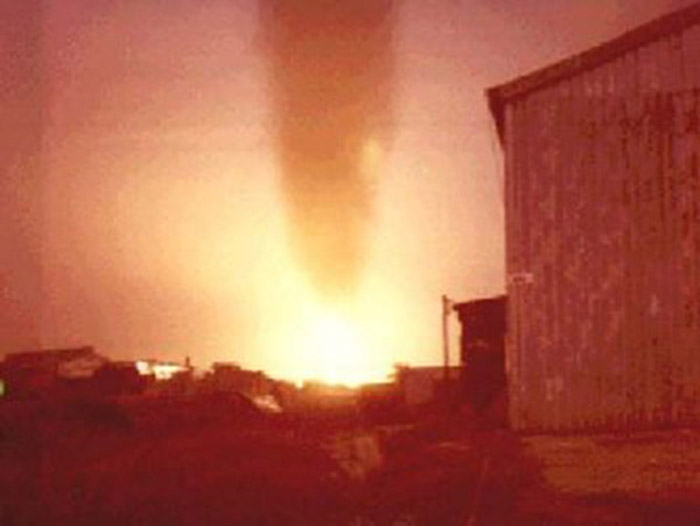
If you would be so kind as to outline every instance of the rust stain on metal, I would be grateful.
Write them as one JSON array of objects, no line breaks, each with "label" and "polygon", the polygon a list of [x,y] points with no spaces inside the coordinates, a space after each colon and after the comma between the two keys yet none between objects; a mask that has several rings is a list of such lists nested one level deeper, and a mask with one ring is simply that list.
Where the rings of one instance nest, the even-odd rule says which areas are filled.
[{"label": "rust stain on metal", "polygon": [[597,48],[584,69],[577,61],[553,81],[545,68],[540,74],[548,82],[534,83],[538,74],[529,75],[526,90],[520,80],[489,92],[492,105],[497,101],[505,154],[507,269],[509,306],[506,367],[509,375],[511,420],[515,428],[557,430],[642,427],[697,421],[700,416],[700,366],[696,363],[700,334],[700,91],[700,12],[695,5],[681,25],[678,16],[667,18],[667,24],[651,24],[653,32],[632,32],[639,37],[613,46],[614,53],[604,54],[605,47]]}]

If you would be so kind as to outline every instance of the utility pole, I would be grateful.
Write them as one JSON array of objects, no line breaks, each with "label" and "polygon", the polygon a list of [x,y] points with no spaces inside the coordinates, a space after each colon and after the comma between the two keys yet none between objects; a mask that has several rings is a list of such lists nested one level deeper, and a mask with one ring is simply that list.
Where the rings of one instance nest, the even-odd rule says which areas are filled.
[{"label": "utility pole", "polygon": [[449,327],[448,325],[450,310],[452,302],[444,293],[442,296],[442,325],[443,347],[444,383],[445,381],[446,390],[449,380]]}]

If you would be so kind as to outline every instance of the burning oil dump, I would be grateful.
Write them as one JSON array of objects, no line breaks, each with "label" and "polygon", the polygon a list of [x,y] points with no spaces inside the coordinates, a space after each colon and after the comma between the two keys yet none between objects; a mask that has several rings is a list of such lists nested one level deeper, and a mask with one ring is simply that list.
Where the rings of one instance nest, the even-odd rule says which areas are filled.
[{"label": "burning oil dump", "polygon": [[315,290],[329,301],[353,293],[362,275],[373,219],[374,183],[379,168],[377,160],[389,137],[392,106],[394,0],[354,0],[350,2],[338,2],[334,0],[270,0],[262,5],[262,23],[269,71],[277,153],[287,214],[288,233],[295,256]]}]

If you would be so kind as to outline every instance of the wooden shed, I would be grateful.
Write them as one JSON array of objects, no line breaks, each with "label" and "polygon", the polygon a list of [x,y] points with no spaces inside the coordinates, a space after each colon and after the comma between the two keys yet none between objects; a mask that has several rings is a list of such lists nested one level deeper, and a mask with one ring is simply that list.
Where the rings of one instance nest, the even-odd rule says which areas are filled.
[{"label": "wooden shed", "polygon": [[626,429],[700,422],[700,3],[641,27],[596,48],[488,91],[488,99],[504,150],[505,178],[508,323],[506,353],[511,425],[522,430]]}]

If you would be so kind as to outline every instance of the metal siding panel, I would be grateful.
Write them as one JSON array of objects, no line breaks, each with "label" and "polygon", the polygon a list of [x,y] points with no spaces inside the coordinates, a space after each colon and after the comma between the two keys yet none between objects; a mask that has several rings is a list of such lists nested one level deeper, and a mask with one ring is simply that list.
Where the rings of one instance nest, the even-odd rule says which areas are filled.
[{"label": "metal siding panel", "polygon": [[692,247],[692,234],[696,223],[691,219],[692,207],[692,189],[690,184],[688,154],[692,149],[686,129],[686,119],[689,96],[685,63],[687,56],[685,48],[686,34],[681,34],[678,39],[676,51],[680,79],[673,96],[675,114],[674,129],[673,133],[675,145],[673,153],[674,175],[674,184],[672,197],[675,201],[676,217],[676,240],[679,258],[680,294],[677,301],[679,310],[676,325],[681,335],[678,340],[682,351],[677,355],[679,374],[677,380],[680,383],[675,401],[677,418],[681,422],[691,421],[694,406],[692,388],[694,361],[691,351],[695,323],[692,308],[692,301],[694,296],[693,283],[695,282]]},{"label": "metal siding panel", "polygon": [[624,280],[625,237],[626,233],[625,186],[627,176],[623,150],[622,129],[625,116],[624,99],[624,91],[626,87],[625,77],[628,73],[628,62],[621,58],[614,63],[613,74],[615,88],[611,119],[612,120],[610,141],[611,173],[615,175],[615,197],[611,220],[615,228],[614,251],[611,264],[613,270],[610,280],[611,310],[614,317],[613,351],[616,371],[614,382],[614,426],[623,427],[626,417],[626,391],[628,387],[627,365],[628,361],[624,331],[624,299],[625,295]]},{"label": "metal siding panel", "polygon": [[683,33],[682,37],[684,72],[685,88],[698,88],[700,85],[700,24],[690,28]]},{"label": "metal siding panel", "polygon": [[689,205],[689,222],[691,226],[689,240],[692,245],[691,253],[694,281],[691,285],[692,295],[689,302],[689,306],[694,320],[691,343],[692,360],[690,383],[692,387],[692,400],[695,418],[700,419],[700,299],[700,141],[700,27],[696,27],[684,36],[684,58],[687,105],[685,109],[685,139],[688,149],[686,164],[688,167]]},{"label": "metal siding panel", "polygon": [[[516,163],[518,158],[519,146],[515,139],[519,124],[518,117],[518,112],[515,104],[511,104],[506,107],[505,114],[505,166],[505,198],[506,216],[505,220],[506,230],[506,270],[507,276],[512,275],[516,266],[518,248],[517,243],[516,231],[517,219],[514,215],[517,209],[516,197],[515,192],[517,181]],[[514,428],[520,428],[520,401],[519,390],[521,386],[519,371],[520,347],[518,339],[519,335],[519,297],[508,279],[506,284],[508,296],[507,308],[506,357],[506,365],[509,399],[509,420]]]},{"label": "metal siding panel", "polygon": [[650,315],[657,308],[653,287],[653,267],[657,254],[653,233],[654,223],[654,176],[653,135],[650,102],[654,86],[653,51],[652,46],[646,46],[640,50],[640,69],[642,77],[640,85],[642,112],[642,129],[638,136],[640,143],[639,151],[640,161],[640,212],[639,221],[640,235],[639,256],[641,263],[641,286],[638,290],[638,299],[640,310],[640,329],[642,336],[640,351],[643,355],[643,368],[644,380],[642,395],[644,403],[643,416],[644,422],[652,425],[656,417],[656,375],[654,370],[655,362],[651,344],[656,335],[656,320]]},{"label": "metal siding panel", "polygon": [[529,324],[531,343],[536,359],[536,367],[531,371],[533,384],[537,389],[539,403],[530,410],[536,411],[539,419],[550,429],[553,425],[552,400],[553,394],[551,388],[549,374],[549,358],[544,323],[547,306],[547,297],[545,267],[546,255],[546,239],[547,221],[545,208],[546,196],[549,183],[545,160],[546,147],[546,89],[533,94],[529,99],[531,110],[529,123],[531,146],[528,169],[531,176],[530,208],[531,212],[529,226],[531,243],[529,271],[533,274],[533,282],[528,288],[529,301],[538,307],[529,312],[530,324]]},{"label": "metal siding panel", "polygon": [[547,430],[657,425],[662,423],[697,420],[700,409],[700,195],[698,109],[700,79],[700,29],[696,27],[679,36],[675,34],[627,54],[613,62],[522,98],[506,119],[506,147],[515,150],[506,156],[508,273],[533,272],[533,284],[509,282],[509,372],[518,385],[511,386],[511,416],[515,428]]},{"label": "metal siding panel", "polygon": [[594,245],[597,241],[595,234],[595,224],[597,213],[593,213],[588,204],[594,203],[597,211],[601,204],[595,201],[595,167],[596,137],[598,125],[596,114],[598,106],[595,72],[589,71],[583,77],[585,96],[584,106],[586,110],[582,120],[584,127],[584,136],[580,146],[584,154],[580,171],[580,180],[576,206],[580,215],[579,246],[577,272],[576,278],[579,285],[578,297],[581,315],[578,322],[582,328],[580,344],[577,350],[582,367],[585,383],[580,388],[581,406],[585,427],[596,427],[600,377],[597,365],[597,350],[593,343],[593,283],[595,271]]},{"label": "metal siding panel", "polygon": [[658,348],[662,370],[660,375],[661,385],[661,409],[665,423],[675,422],[674,397],[673,393],[676,385],[675,356],[677,352],[677,334],[673,326],[673,321],[676,317],[676,306],[680,293],[678,281],[676,260],[677,248],[674,237],[674,221],[675,213],[672,200],[673,178],[673,111],[670,94],[677,83],[677,73],[674,69],[674,56],[670,37],[659,41],[657,45],[660,68],[660,91],[656,98],[656,127],[658,152],[658,204],[660,224],[657,233],[662,254],[657,272],[657,288],[661,303],[660,320],[660,341]]},{"label": "metal siding panel", "polygon": [[556,357],[557,375],[556,379],[558,392],[557,401],[557,429],[565,429],[571,425],[569,408],[570,402],[569,379],[571,375],[571,362],[564,329],[565,320],[562,314],[564,299],[563,294],[566,287],[562,273],[563,239],[559,232],[564,222],[564,208],[562,204],[564,193],[564,183],[570,145],[568,141],[561,141],[568,127],[567,113],[571,102],[569,81],[564,81],[558,85],[552,95],[555,106],[551,134],[554,140],[551,149],[552,192],[550,241],[552,250],[550,262],[551,276],[551,344]]},{"label": "metal siding panel", "polygon": [[[538,226],[533,224],[534,205],[532,194],[536,175],[533,170],[533,165],[537,156],[535,128],[535,110],[532,98],[528,97],[523,101],[524,109],[522,139],[525,144],[522,170],[520,179],[521,185],[522,221],[522,240],[523,256],[521,263],[520,272],[532,272],[532,258],[533,232]],[[540,425],[544,423],[540,413],[542,398],[539,374],[540,366],[540,355],[533,341],[533,336],[536,329],[534,317],[537,309],[532,299],[532,288],[530,284],[523,283],[520,287],[522,306],[522,347],[524,352],[523,369],[523,378],[526,390],[526,396],[523,404],[528,428],[533,426],[534,421]]]},{"label": "metal siding panel", "polygon": [[537,412],[540,418],[549,429],[556,426],[553,404],[555,395],[550,373],[552,359],[550,346],[548,342],[547,317],[549,295],[547,270],[548,250],[548,236],[549,226],[547,205],[551,188],[550,174],[547,167],[549,127],[549,95],[547,90],[543,90],[530,97],[532,107],[530,127],[530,136],[533,142],[530,157],[531,191],[530,195],[532,214],[530,218],[531,232],[531,250],[529,270],[534,276],[532,283],[528,288],[530,301],[533,306],[538,306],[530,312],[532,334],[531,339],[537,358],[537,367],[533,371],[533,382],[537,384],[539,404],[532,410]]},{"label": "metal siding panel", "polygon": [[523,208],[521,198],[523,162],[523,157],[526,153],[523,130],[524,124],[524,106],[520,103],[514,103],[512,109],[512,122],[507,123],[507,130],[508,144],[512,144],[513,150],[507,174],[509,181],[509,189],[510,203],[506,219],[509,229],[510,250],[509,255],[508,282],[509,306],[511,314],[509,318],[510,327],[508,336],[509,352],[512,358],[512,383],[510,387],[511,401],[511,407],[510,411],[513,427],[520,429],[526,428],[525,408],[526,392],[526,378],[524,374],[524,365],[526,353],[522,331],[523,321],[523,298],[517,285],[509,278],[519,273],[522,266],[523,250],[521,232],[523,223],[521,213]]},{"label": "metal siding panel", "polygon": [[[525,172],[527,155],[527,132],[526,109],[521,101],[518,105],[518,127],[516,131],[516,140],[519,147],[519,154],[517,162],[516,183],[517,187],[516,202],[516,212],[515,219],[517,223],[517,257],[514,270],[515,274],[522,272],[525,255],[524,239],[522,232],[525,225],[523,213],[524,206],[522,189],[526,180]],[[519,406],[521,427],[527,428],[529,424],[527,413],[527,401],[529,396],[527,371],[528,363],[528,350],[524,333],[524,327],[527,323],[525,298],[520,287],[516,284],[515,292],[518,308],[517,321],[518,325],[517,334],[517,340],[519,360],[520,399]]]},{"label": "metal siding panel", "polygon": [[679,165],[681,166],[682,193],[681,202],[683,207],[682,218],[683,246],[685,277],[684,286],[684,308],[687,331],[686,336],[686,357],[683,402],[687,420],[697,422],[700,418],[700,215],[700,174],[698,170],[700,155],[700,26],[696,26],[683,33],[682,40],[683,84],[681,98],[681,116],[679,128],[681,148]]},{"label": "metal siding panel", "polygon": [[570,239],[562,234],[571,223],[571,209],[568,205],[568,189],[571,184],[572,173],[569,167],[572,141],[567,139],[572,135],[571,125],[574,94],[574,87],[569,80],[563,83],[559,103],[558,128],[555,134],[557,139],[558,161],[556,169],[555,218],[554,234],[557,239],[554,248],[556,252],[552,259],[552,264],[555,270],[557,294],[554,315],[556,319],[557,336],[555,343],[559,356],[561,396],[559,414],[560,426],[564,428],[571,425],[571,406],[576,400],[576,387],[571,372],[575,369],[574,356],[570,331],[571,313],[567,307],[570,301],[570,273],[566,272],[564,255],[570,245]]},{"label": "metal siding panel", "polygon": [[581,297],[586,285],[580,281],[580,275],[582,232],[582,215],[580,207],[580,200],[584,191],[582,184],[585,180],[581,175],[586,156],[585,147],[585,128],[589,109],[586,105],[586,88],[583,77],[579,77],[573,80],[572,122],[567,140],[576,147],[569,170],[569,182],[565,205],[570,212],[566,230],[563,232],[568,241],[565,268],[569,281],[569,290],[568,305],[570,342],[573,359],[573,373],[570,379],[573,401],[570,409],[573,413],[576,427],[583,428],[589,424],[585,401],[586,370],[582,361],[582,351],[584,332],[582,303]]},{"label": "metal siding panel", "polygon": [[631,367],[633,378],[631,401],[634,422],[640,423],[644,421],[644,412],[646,400],[644,395],[646,378],[645,357],[643,346],[644,336],[640,295],[642,289],[644,257],[640,250],[643,245],[640,241],[641,235],[641,173],[640,166],[643,162],[640,150],[641,143],[639,136],[641,132],[642,100],[640,87],[642,75],[641,58],[639,52],[634,52],[634,74],[630,96],[630,127],[628,136],[630,147],[630,220],[629,224],[630,238],[629,260],[627,261],[630,284],[629,308],[631,344],[629,351],[632,361]]},{"label": "metal siding panel", "polygon": [[595,356],[595,363],[597,391],[591,407],[595,410],[596,427],[601,427],[609,424],[610,412],[610,382],[611,368],[608,342],[611,331],[611,316],[606,306],[607,298],[605,292],[606,276],[610,258],[609,229],[606,220],[612,204],[608,169],[605,156],[605,144],[609,129],[606,114],[609,98],[606,92],[606,70],[610,66],[606,64],[594,70],[594,80],[596,87],[594,118],[596,123],[596,133],[593,140],[592,191],[592,203],[596,204],[597,213],[592,213],[591,236],[593,241],[589,246],[593,271],[590,278],[591,302],[591,318],[592,327],[590,343],[592,352]]},{"label": "metal siding panel", "polygon": [[620,420],[623,407],[621,402],[624,386],[622,374],[622,350],[620,345],[621,313],[620,305],[622,273],[620,272],[622,252],[621,247],[622,234],[620,222],[623,178],[620,168],[620,120],[621,102],[619,90],[619,78],[622,67],[622,60],[617,60],[604,68],[604,76],[607,88],[605,93],[604,110],[604,133],[601,154],[602,164],[600,192],[602,196],[609,194],[608,204],[602,216],[600,232],[604,247],[604,256],[601,281],[602,311],[599,316],[606,320],[607,330],[603,339],[605,372],[604,405],[606,409],[605,419],[606,427],[614,426]]},{"label": "metal siding panel", "polygon": [[667,263],[663,276],[664,282],[663,291],[667,308],[665,315],[665,336],[669,355],[667,417],[672,422],[679,422],[680,404],[683,381],[682,365],[685,361],[684,356],[684,336],[682,304],[683,293],[682,284],[681,245],[679,231],[679,217],[678,212],[676,151],[678,147],[675,122],[678,118],[678,114],[675,97],[682,85],[682,68],[680,35],[672,35],[660,42],[662,50],[662,61],[664,65],[662,102],[663,108],[662,166],[665,191],[665,226],[663,234],[666,243]]},{"label": "metal siding panel", "polygon": [[634,324],[634,311],[632,306],[634,299],[634,282],[629,277],[632,273],[632,265],[634,261],[633,234],[635,195],[634,159],[632,142],[634,133],[632,127],[633,118],[631,101],[635,95],[638,71],[636,54],[629,54],[624,57],[621,74],[622,86],[622,113],[620,127],[620,140],[622,191],[621,226],[623,233],[621,262],[624,282],[622,286],[622,333],[624,380],[623,406],[624,420],[628,426],[633,421],[636,401],[636,386],[638,379],[638,372],[636,368],[636,332]]},{"label": "metal siding panel", "polygon": [[543,91],[540,100],[540,150],[542,154],[538,179],[543,189],[540,199],[540,214],[542,226],[539,270],[540,280],[539,297],[543,307],[540,322],[540,342],[544,362],[543,367],[546,375],[549,412],[552,426],[557,429],[562,426],[562,398],[563,386],[561,349],[556,345],[557,331],[557,313],[556,308],[557,290],[555,261],[558,233],[556,222],[555,200],[557,196],[558,164],[558,156],[561,145],[557,135],[556,123],[559,98],[559,90],[557,85]]},{"label": "metal siding panel", "polygon": [[[602,371],[600,369],[600,348],[596,339],[603,327],[596,327],[597,294],[596,283],[599,278],[599,241],[598,230],[599,214],[606,204],[599,201],[597,194],[597,159],[601,129],[599,120],[601,83],[599,69],[588,72],[585,76],[588,87],[587,106],[587,134],[585,142],[586,161],[582,169],[584,184],[581,196],[584,200],[580,204],[583,221],[583,229],[581,237],[583,243],[582,252],[584,263],[580,271],[579,279],[583,286],[582,306],[584,310],[584,337],[580,351],[582,355],[588,385],[584,390],[584,404],[589,426],[599,427],[600,411]],[[595,213],[589,208],[590,204],[595,204]]]},{"label": "metal siding panel", "polygon": [[663,269],[663,259],[664,255],[662,230],[663,226],[662,212],[663,192],[660,164],[659,98],[660,84],[660,60],[658,42],[649,46],[649,64],[650,68],[649,89],[645,103],[648,114],[647,139],[646,145],[648,177],[646,192],[648,198],[647,211],[648,240],[650,244],[650,258],[648,262],[648,319],[650,331],[648,342],[650,384],[648,392],[651,410],[651,425],[658,425],[665,421],[664,391],[667,374],[664,353],[663,315],[664,307],[660,276]]},{"label": "metal siding panel", "polygon": [[697,292],[697,275],[695,262],[694,241],[697,224],[693,217],[693,206],[696,201],[695,191],[691,173],[691,160],[695,139],[686,129],[687,116],[692,110],[692,93],[684,89],[675,98],[679,117],[676,122],[676,139],[677,147],[674,151],[677,181],[675,190],[677,203],[678,238],[680,257],[680,272],[682,284],[681,294],[678,300],[681,309],[680,322],[683,338],[683,352],[679,359],[683,361],[681,365],[682,383],[678,401],[681,420],[692,420],[695,405],[694,380],[697,357],[693,354],[694,342],[698,341],[698,319],[693,307]]}]

